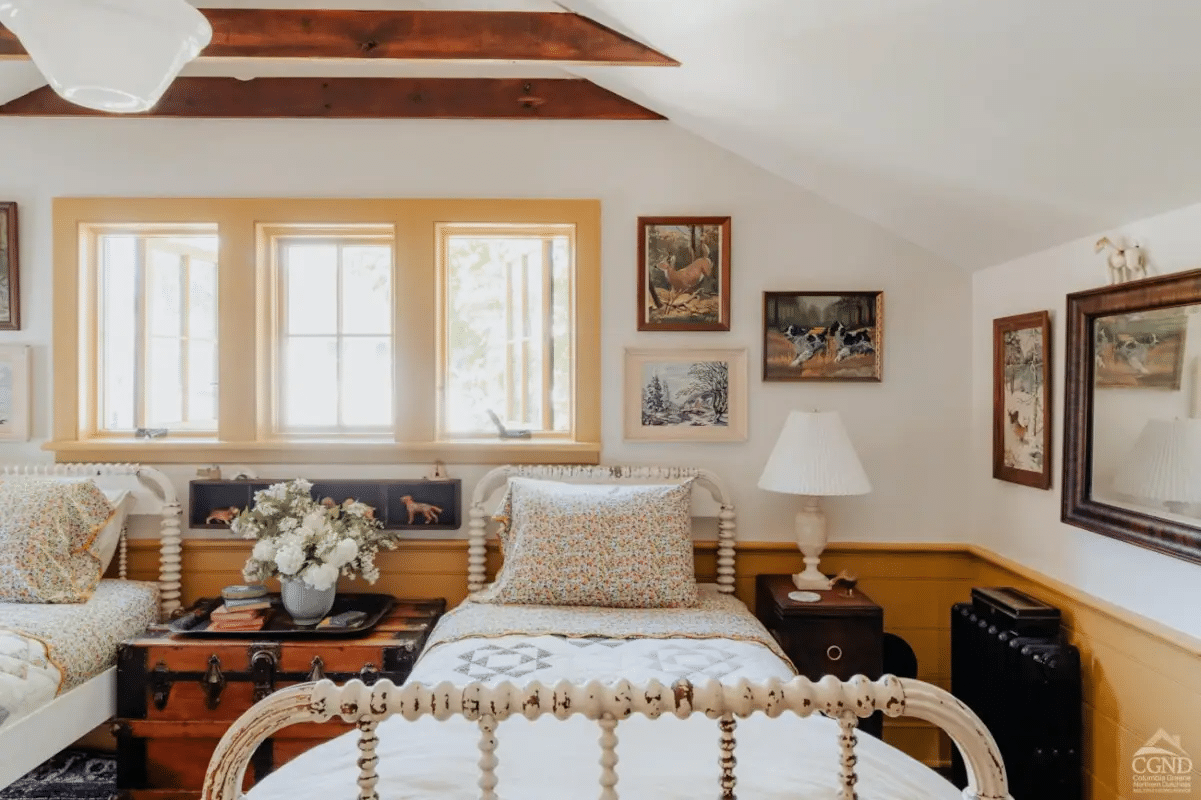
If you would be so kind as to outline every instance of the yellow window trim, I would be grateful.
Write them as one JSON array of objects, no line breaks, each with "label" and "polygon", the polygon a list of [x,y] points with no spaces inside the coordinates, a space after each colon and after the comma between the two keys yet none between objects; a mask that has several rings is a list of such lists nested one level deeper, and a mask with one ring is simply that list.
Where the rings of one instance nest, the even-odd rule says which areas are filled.
[{"label": "yellow window trim", "polygon": [[[184,463],[241,460],[256,463],[385,463],[443,461],[450,463],[598,463],[600,458],[600,201],[583,199],[386,199],[58,198],[54,200],[53,257],[54,296],[52,440],[43,445],[58,461],[137,460],[149,463]],[[575,440],[537,439],[520,442],[493,440],[435,442],[438,364],[436,251],[438,223],[571,224],[576,230],[576,299]],[[183,225],[217,224],[219,235],[219,424],[216,439],[127,440],[96,437],[80,425],[95,417],[95,381],[83,379],[80,368],[91,368],[89,342],[96,325],[82,277],[84,234],[97,226],[132,224]],[[396,289],[395,442],[327,441],[269,441],[261,428],[269,413],[269,394],[263,384],[269,354],[268,271],[259,268],[268,238],[264,231],[314,223],[336,227],[390,225],[396,234]]]},{"label": "yellow window trim", "polygon": [[58,462],[126,461],[151,464],[248,462],[262,464],[278,463],[297,464],[385,464],[404,463],[497,464],[520,463],[557,464],[598,464],[600,459],[601,443],[575,443],[475,441],[398,443],[295,442],[220,442],[213,440],[139,440],[111,439],[47,442],[43,447],[54,452]]}]

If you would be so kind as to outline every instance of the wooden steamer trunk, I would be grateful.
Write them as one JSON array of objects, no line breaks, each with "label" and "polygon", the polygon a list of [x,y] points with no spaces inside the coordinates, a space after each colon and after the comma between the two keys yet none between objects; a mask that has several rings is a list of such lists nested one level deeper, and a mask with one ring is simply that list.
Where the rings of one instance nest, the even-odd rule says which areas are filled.
[{"label": "wooden steamer trunk", "polygon": [[[118,658],[118,788],[129,797],[168,800],[198,798],[212,751],[230,723],[263,697],[284,686],[327,677],[340,683],[357,677],[369,683],[386,677],[399,685],[408,676],[433,627],[445,608],[445,600],[400,600],[372,630],[356,638],[335,637],[272,638],[270,631],[240,637],[205,638],[174,635],[165,630],[154,630],[121,646]],[[256,753],[247,776],[246,787],[309,748],[353,728],[349,724],[334,722],[292,726],[266,742]]]}]

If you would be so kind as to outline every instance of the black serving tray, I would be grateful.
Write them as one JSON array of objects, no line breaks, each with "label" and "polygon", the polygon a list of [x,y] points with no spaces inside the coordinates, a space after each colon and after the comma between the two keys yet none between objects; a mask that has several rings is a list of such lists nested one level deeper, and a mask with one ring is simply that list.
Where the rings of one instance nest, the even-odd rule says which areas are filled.
[{"label": "black serving tray", "polygon": [[174,635],[219,638],[334,638],[358,636],[370,630],[394,607],[395,599],[390,595],[374,593],[339,593],[328,616],[344,612],[358,610],[368,614],[364,622],[345,628],[318,628],[314,625],[298,626],[284,608],[279,594],[268,595],[271,601],[271,617],[262,629],[251,631],[209,630],[211,612],[223,604],[221,598],[202,598],[180,616],[168,624],[168,630]]}]

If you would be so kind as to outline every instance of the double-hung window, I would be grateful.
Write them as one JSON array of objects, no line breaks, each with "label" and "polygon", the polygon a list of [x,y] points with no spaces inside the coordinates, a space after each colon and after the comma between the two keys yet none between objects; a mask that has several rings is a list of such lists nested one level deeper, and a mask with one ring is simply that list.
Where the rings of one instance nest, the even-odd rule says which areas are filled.
[{"label": "double-hung window", "polygon": [[332,229],[301,225],[264,231],[271,237],[273,336],[269,350],[273,365],[273,407],[270,419],[272,438],[316,436],[390,436],[393,426],[393,283],[394,235],[390,226]]},{"label": "double-hung window", "polygon": [[96,311],[96,323],[87,359],[94,370],[94,415],[87,420],[88,427],[99,436],[126,436],[156,430],[171,430],[182,436],[213,434],[217,420],[217,240],[215,226],[198,225],[169,227],[136,225],[125,227],[97,227],[88,231],[86,245],[93,268],[87,281]]},{"label": "double-hung window", "polygon": [[473,200],[109,199],[55,200],[54,439],[45,445],[61,460],[135,460],[149,462],[337,463],[460,462],[594,462],[599,459],[599,202],[590,200]]},{"label": "double-hung window", "polygon": [[573,430],[573,336],[574,298],[573,283],[574,225],[521,225],[495,226],[447,224],[438,226],[444,300],[441,330],[444,340],[442,399],[439,420],[439,438],[480,438],[497,432],[495,425],[551,438],[568,438]]}]

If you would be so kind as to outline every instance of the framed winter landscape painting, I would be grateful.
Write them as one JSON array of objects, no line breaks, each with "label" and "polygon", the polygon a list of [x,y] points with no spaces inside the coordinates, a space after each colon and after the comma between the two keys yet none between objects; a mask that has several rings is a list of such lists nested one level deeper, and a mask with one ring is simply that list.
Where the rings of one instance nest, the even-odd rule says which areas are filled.
[{"label": "framed winter landscape painting", "polygon": [[19,291],[18,276],[17,207],[16,202],[0,202],[0,330],[20,330]]},{"label": "framed winter landscape painting", "polygon": [[764,293],[763,381],[881,381],[883,356],[883,291],[831,292],[770,291]]},{"label": "framed winter landscape painting", "polygon": [[994,320],[994,345],[993,478],[1044,489],[1050,488],[1050,315],[1046,310]]},{"label": "framed winter landscape painting", "polygon": [[638,331],[729,331],[730,325],[731,217],[639,217],[638,222],[639,250]]},{"label": "framed winter landscape painting", "polygon": [[28,441],[30,436],[30,347],[23,345],[0,345],[0,441]]},{"label": "framed winter landscape painting", "polygon": [[747,437],[747,358],[745,349],[626,349],[625,354],[625,439],[632,440],[693,442],[744,441]]}]

